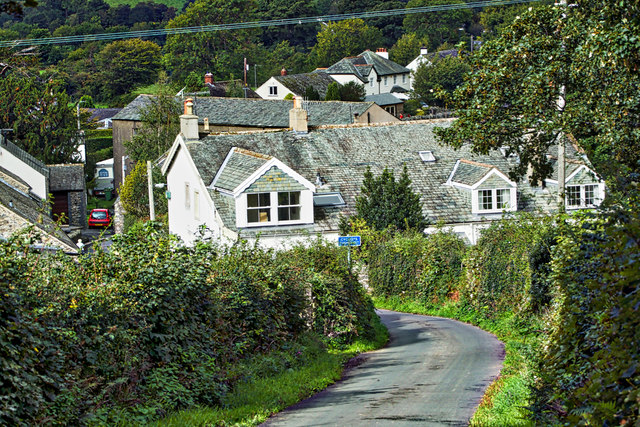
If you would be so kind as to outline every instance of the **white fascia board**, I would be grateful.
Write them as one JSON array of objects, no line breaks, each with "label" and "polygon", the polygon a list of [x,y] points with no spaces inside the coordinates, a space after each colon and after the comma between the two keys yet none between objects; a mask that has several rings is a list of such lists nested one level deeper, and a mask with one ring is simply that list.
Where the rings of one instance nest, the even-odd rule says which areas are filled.
[{"label": "white fascia board", "polygon": [[276,166],[309,190],[314,193],[316,192],[316,186],[302,176],[276,158],[273,158],[256,170],[253,174],[237,187],[233,192],[234,197],[239,197],[247,188],[268,171],[271,167]]},{"label": "white fascia board", "polygon": [[509,179],[507,176],[494,167],[491,170],[485,174],[483,178],[482,178],[475,184],[471,187],[473,190],[477,189],[480,185],[490,177],[493,175],[496,175],[501,178],[512,187],[515,188],[517,187],[517,184]]},{"label": "white fascia board", "polygon": [[170,149],[166,159],[161,169],[162,175],[166,175],[175,156],[178,150],[181,146],[186,149],[186,146],[183,139],[182,134],[178,134],[173,144]]},{"label": "white fascia board", "polygon": [[458,168],[460,163],[460,159],[458,159],[455,164],[452,171],[449,176],[445,184],[446,185],[454,185],[452,180],[454,175]]},{"label": "white fascia board", "polygon": [[[209,188],[215,188],[215,185],[220,176],[222,172],[225,168],[228,162],[234,153],[235,153],[236,148],[235,146],[230,149],[222,164],[214,177],[211,183]],[[225,191],[220,189],[219,189],[221,191]]]},{"label": "white fascia board", "polygon": [[565,183],[567,183],[583,170],[587,170],[588,172],[593,174],[599,182],[603,182],[602,181],[594,171],[585,165],[582,165],[579,167],[571,174],[566,178]]}]

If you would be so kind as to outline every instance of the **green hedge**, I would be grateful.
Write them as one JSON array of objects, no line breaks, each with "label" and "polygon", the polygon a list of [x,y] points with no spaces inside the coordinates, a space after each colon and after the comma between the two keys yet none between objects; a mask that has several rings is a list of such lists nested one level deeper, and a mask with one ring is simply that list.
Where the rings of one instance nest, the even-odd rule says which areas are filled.
[{"label": "green hedge", "polygon": [[310,329],[317,329],[343,343],[371,327],[365,322],[374,315],[370,301],[346,271],[328,262],[322,271],[296,260],[324,257],[331,261],[338,249],[320,243],[308,250],[297,248],[296,256],[276,255],[272,252],[241,246],[225,249],[202,243],[190,248],[182,246],[157,225],[150,223],[114,240],[109,252],[73,259],[63,255],[30,253],[27,245],[19,239],[1,243],[2,317],[0,335],[3,369],[0,375],[3,392],[0,401],[0,423],[112,424],[122,422],[144,423],[175,410],[216,404],[236,380],[231,366],[249,355],[275,350]]}]

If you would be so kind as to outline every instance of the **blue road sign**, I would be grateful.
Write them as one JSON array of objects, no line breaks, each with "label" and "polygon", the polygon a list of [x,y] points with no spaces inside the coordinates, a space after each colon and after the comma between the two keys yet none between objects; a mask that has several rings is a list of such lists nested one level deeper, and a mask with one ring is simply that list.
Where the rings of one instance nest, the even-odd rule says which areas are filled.
[{"label": "blue road sign", "polygon": [[361,236],[340,236],[338,240],[339,247],[340,246],[361,246]]}]

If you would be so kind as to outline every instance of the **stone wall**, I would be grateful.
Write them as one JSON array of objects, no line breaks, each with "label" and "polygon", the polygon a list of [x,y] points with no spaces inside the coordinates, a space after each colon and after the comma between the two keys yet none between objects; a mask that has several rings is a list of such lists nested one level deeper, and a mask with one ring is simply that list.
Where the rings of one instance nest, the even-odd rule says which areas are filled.
[{"label": "stone wall", "polygon": [[74,191],[69,193],[69,225],[72,226],[86,227],[87,206],[86,193],[83,191]]},{"label": "stone wall", "polygon": [[61,164],[59,165],[49,165],[50,175],[50,191],[54,192],[68,192],[68,209],[67,216],[69,220],[68,222],[70,226],[86,227],[86,218],[87,200],[84,175],[84,164]]}]

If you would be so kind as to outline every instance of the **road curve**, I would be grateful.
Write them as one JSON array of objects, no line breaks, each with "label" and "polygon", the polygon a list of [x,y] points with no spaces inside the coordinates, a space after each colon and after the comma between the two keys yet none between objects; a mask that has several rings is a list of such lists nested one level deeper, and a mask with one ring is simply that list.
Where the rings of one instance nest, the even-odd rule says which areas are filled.
[{"label": "road curve", "polygon": [[377,311],[390,333],[390,342],[386,348],[359,356],[360,365],[348,370],[342,380],[314,396],[291,407],[267,420],[262,426],[368,426],[375,425],[466,426],[480,402],[486,388],[499,374],[504,356],[504,345],[492,335],[473,326],[449,319],[381,310]]}]

